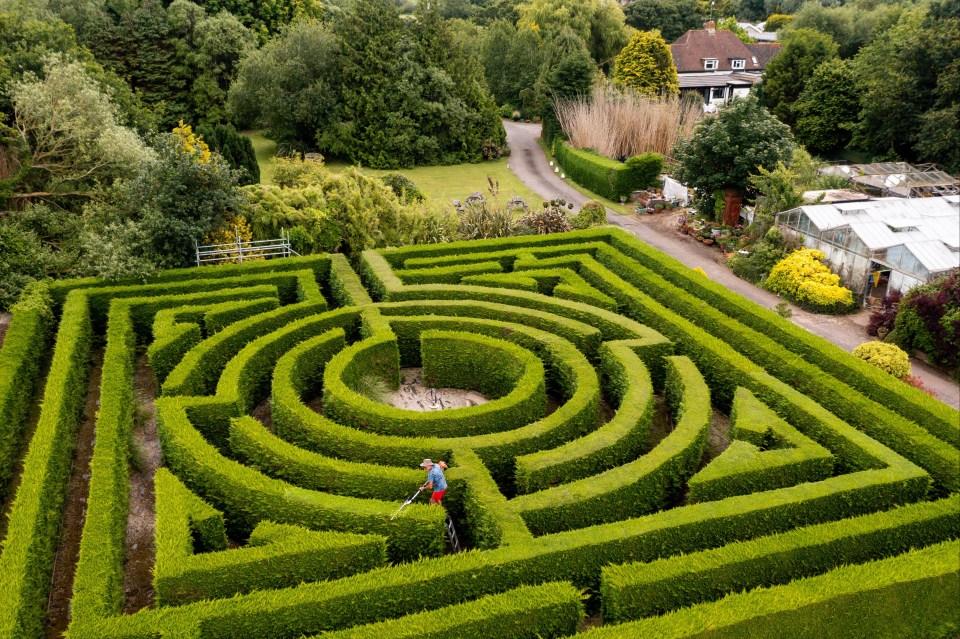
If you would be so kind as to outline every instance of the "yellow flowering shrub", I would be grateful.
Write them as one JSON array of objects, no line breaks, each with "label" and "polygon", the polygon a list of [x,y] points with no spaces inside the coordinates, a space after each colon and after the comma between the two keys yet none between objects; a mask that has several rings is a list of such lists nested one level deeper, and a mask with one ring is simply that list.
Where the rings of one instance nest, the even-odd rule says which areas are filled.
[{"label": "yellow flowering shrub", "polygon": [[911,370],[908,354],[900,348],[894,344],[877,341],[870,341],[862,344],[853,351],[853,355],[890,374],[902,379],[911,375]]},{"label": "yellow flowering shrub", "polygon": [[[253,233],[249,224],[245,216],[241,215],[237,215],[229,219],[221,226],[207,234],[202,243],[206,245],[236,244],[239,235],[240,242],[250,242],[253,238]],[[244,252],[244,261],[264,259],[259,251],[254,251],[249,253]],[[239,262],[239,258],[233,258],[224,261],[233,263]]]},{"label": "yellow flowering shrub", "polygon": [[178,126],[173,129],[173,133],[180,139],[185,151],[194,156],[201,163],[209,163],[211,156],[211,152],[207,144],[202,140],[202,136],[198,136],[194,134],[190,125],[185,124],[181,119]]},{"label": "yellow flowering shrub", "polygon": [[786,257],[774,266],[765,282],[765,286],[771,291],[784,296],[809,309],[824,312],[842,312],[850,309],[853,305],[852,291],[840,285],[840,277],[832,272],[823,262],[824,254],[819,250],[804,248],[796,251]]}]

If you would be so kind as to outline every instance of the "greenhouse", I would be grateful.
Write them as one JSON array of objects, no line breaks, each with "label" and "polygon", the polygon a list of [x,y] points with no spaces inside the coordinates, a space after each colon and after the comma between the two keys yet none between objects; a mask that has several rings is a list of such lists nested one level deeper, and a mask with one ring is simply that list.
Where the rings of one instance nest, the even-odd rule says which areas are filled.
[{"label": "greenhouse", "polygon": [[904,292],[936,275],[960,266],[960,196],[953,196],[908,199],[894,198],[857,202],[842,202],[801,206],[778,214],[776,222],[784,231],[801,237],[805,246],[822,250],[831,269],[842,277],[847,286],[865,297],[882,297],[891,289]]}]

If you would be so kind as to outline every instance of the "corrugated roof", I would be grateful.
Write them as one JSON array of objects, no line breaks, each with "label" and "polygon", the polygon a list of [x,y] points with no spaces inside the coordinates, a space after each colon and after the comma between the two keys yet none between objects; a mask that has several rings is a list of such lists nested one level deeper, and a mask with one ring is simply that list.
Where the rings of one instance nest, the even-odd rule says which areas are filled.
[{"label": "corrugated roof", "polygon": [[821,231],[839,227],[849,224],[850,220],[843,216],[841,212],[837,210],[836,205],[828,204],[822,204],[818,205],[808,205],[800,207],[801,209],[808,217]]},{"label": "corrugated roof", "polygon": [[925,240],[927,241],[909,242],[904,244],[905,248],[909,250],[931,273],[942,272],[960,266],[960,253],[949,250],[943,243],[937,240]]},{"label": "corrugated roof", "polygon": [[958,266],[960,243],[960,198],[954,197],[909,198],[887,198],[862,202],[839,202],[831,204],[807,205],[799,207],[820,231],[847,226],[869,250],[878,250],[901,245],[917,248],[909,250],[933,273]]}]

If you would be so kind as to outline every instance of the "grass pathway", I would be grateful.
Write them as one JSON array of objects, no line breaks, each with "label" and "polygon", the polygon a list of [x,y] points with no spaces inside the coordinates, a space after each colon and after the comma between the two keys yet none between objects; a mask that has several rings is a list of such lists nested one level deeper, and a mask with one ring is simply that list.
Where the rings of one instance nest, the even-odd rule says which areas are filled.
[{"label": "grass pathway", "polygon": [[256,158],[260,171],[260,182],[263,184],[272,184],[273,172],[273,160],[277,151],[277,143],[265,137],[261,131],[243,131],[242,134],[250,139],[254,147]]}]

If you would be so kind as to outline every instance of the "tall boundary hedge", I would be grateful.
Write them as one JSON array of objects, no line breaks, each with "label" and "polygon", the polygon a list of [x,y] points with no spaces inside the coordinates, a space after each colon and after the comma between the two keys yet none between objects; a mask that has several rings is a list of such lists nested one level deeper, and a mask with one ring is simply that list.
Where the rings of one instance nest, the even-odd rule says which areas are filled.
[{"label": "tall boundary hedge", "polygon": [[663,166],[663,157],[656,154],[645,154],[631,158],[624,163],[600,155],[588,150],[574,148],[561,138],[554,140],[552,151],[554,157],[570,179],[589,190],[609,199],[618,200],[622,197],[628,197],[636,190],[648,187],[658,178]]}]

